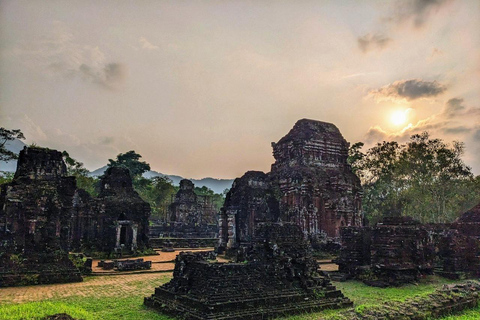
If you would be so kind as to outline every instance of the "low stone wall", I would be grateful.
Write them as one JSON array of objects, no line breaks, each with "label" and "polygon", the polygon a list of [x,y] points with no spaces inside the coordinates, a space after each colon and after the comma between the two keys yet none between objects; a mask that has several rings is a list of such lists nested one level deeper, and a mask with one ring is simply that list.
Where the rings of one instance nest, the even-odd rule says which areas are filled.
[{"label": "low stone wall", "polygon": [[389,302],[383,305],[367,308],[358,307],[353,310],[342,312],[337,315],[335,319],[354,320],[372,320],[376,319],[393,320],[406,320],[411,319],[420,320],[433,319],[457,312],[476,307],[480,300],[480,282],[476,281],[467,281],[466,283],[453,285],[444,285],[441,289],[437,289],[435,292],[425,297],[414,297],[402,302]]},{"label": "low stone wall", "polygon": [[218,238],[150,238],[149,243],[152,248],[162,248],[165,246],[170,246],[171,243],[174,248],[188,248],[211,247],[215,247],[218,243]]},{"label": "low stone wall", "polygon": [[149,238],[160,238],[164,237],[177,238],[216,238],[218,235],[218,224],[187,224],[180,222],[173,222],[155,223],[149,227]]},{"label": "low stone wall", "polygon": [[0,287],[17,286],[43,284],[78,282],[83,280],[80,272],[68,258],[66,254],[61,256],[43,255],[30,255],[27,259],[9,259],[8,265],[4,262],[0,267]]}]

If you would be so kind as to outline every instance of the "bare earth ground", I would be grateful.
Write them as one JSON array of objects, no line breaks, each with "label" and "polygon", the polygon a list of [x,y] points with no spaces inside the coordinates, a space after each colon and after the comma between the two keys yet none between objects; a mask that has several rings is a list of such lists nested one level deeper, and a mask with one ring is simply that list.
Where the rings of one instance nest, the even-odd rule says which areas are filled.
[{"label": "bare earth ground", "polygon": [[[172,272],[158,273],[167,270],[173,270],[174,263],[162,263],[160,262],[174,260],[176,255],[181,251],[189,251],[187,250],[179,250],[169,253],[160,252],[159,256],[147,256],[142,258],[152,261],[152,269],[148,272],[137,273],[133,272],[124,273],[110,270],[106,271],[96,267],[99,260],[94,260],[93,263],[95,276],[84,277],[84,281],[77,283],[55,284],[31,286],[0,288],[0,304],[5,303],[21,303],[68,297],[73,296],[96,297],[111,297],[115,296],[122,297],[141,294],[147,296],[153,293],[154,288],[168,281],[172,276]],[[336,270],[337,265],[333,264],[321,264],[321,270],[327,271]],[[226,262],[227,260],[219,258],[219,262]],[[212,250],[210,249],[199,249],[202,250]]]},{"label": "bare earth ground", "polygon": [[[94,273],[105,272],[105,275],[92,276],[84,277],[84,281],[76,283],[56,284],[16,287],[0,288],[0,304],[5,303],[19,303],[37,301],[74,296],[95,297],[126,296],[142,293],[146,296],[153,293],[154,288],[168,281],[172,276],[172,272],[158,273],[160,271],[173,270],[175,263],[158,263],[158,262],[174,260],[177,254],[181,251],[190,251],[187,249],[168,253],[160,252],[160,255],[143,257],[145,261],[149,260],[153,262],[151,272],[121,272],[110,270],[103,270],[97,267],[98,260],[93,261],[93,269]],[[199,249],[202,250],[212,250],[210,249]]]}]

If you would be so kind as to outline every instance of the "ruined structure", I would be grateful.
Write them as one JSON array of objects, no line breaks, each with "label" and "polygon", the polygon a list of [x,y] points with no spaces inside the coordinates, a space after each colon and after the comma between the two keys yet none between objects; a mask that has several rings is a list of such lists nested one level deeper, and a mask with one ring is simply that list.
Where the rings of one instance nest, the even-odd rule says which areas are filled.
[{"label": "ruined structure", "polygon": [[132,183],[128,170],[123,168],[109,168],[101,181],[99,198],[93,198],[82,189],[77,189],[75,177],[69,177],[60,152],[48,149],[35,147],[26,147],[20,153],[16,172],[12,182],[0,186],[0,286],[79,281],[83,280],[79,271],[68,258],[68,251],[101,251],[109,253],[115,250],[134,251],[148,246],[148,220],[150,208],[133,189]]},{"label": "ruined structure", "polygon": [[420,275],[435,273],[444,277],[455,279],[480,276],[480,239],[475,236],[480,220],[475,214],[477,206],[463,215],[455,222],[451,224],[437,224],[423,225],[408,217],[387,217],[373,227],[347,227],[341,229],[342,243],[340,255],[336,261],[339,265],[339,272],[345,274],[346,278],[357,278],[368,284],[378,286],[394,286],[399,285],[417,280]]},{"label": "ruined structure", "polygon": [[253,246],[249,248],[245,263],[209,263],[202,254],[182,253],[177,255],[173,279],[168,283],[155,289],[155,293],[151,297],[145,298],[145,304],[168,314],[178,315],[187,319],[262,319],[289,314],[350,306],[352,303],[324,277],[317,273],[317,262],[311,257],[309,248],[299,227],[293,224],[259,224],[256,229]]},{"label": "ruined structure", "polygon": [[240,178],[235,179],[231,189],[228,193],[219,219],[220,231],[219,235],[221,248],[233,248],[241,244],[247,245],[254,239],[255,226],[261,222],[277,222],[280,216],[279,203],[276,196],[271,187],[268,175],[262,172],[256,171],[249,171]]},{"label": "ruined structure", "polygon": [[193,182],[187,179],[180,180],[180,188],[169,208],[168,221],[163,223],[157,223],[151,226],[150,236],[153,238],[152,244],[157,247],[165,245],[176,247],[184,247],[213,246],[218,242],[216,239],[218,235],[218,213],[214,205],[212,196],[206,195],[197,195],[194,190],[194,186]]},{"label": "ruined structure", "polygon": [[434,269],[435,247],[430,231],[418,222],[409,217],[387,217],[373,227],[348,227],[342,229],[342,246],[339,257],[336,261],[339,265],[339,271],[345,273],[350,277],[359,278],[369,285],[385,287],[390,286],[396,286],[418,280],[419,276],[423,274],[432,274]]},{"label": "ruined structure", "polygon": [[0,185],[0,286],[82,281],[79,271],[68,258],[70,212],[72,208],[76,186],[75,177],[66,177],[66,167],[63,162],[61,153],[54,150],[30,147],[23,149],[20,153],[14,178],[12,182]]},{"label": "ruined structure", "polygon": [[148,203],[142,200],[133,187],[132,180],[128,169],[120,167],[109,167],[100,181],[100,192],[98,198],[93,198],[82,189],[76,190],[71,217],[71,230],[72,248],[90,251],[112,252],[125,250],[125,252],[146,248],[148,244],[148,220],[150,213],[150,207]]},{"label": "ruined structure", "polygon": [[254,225],[263,221],[276,221],[293,222],[299,226],[305,235],[311,238],[324,236],[339,237],[339,231],[342,226],[362,226],[360,181],[347,162],[349,144],[345,140],[336,126],[332,124],[313,120],[303,119],[298,121],[290,132],[276,143],[272,143],[275,160],[270,173],[248,171],[243,177],[236,179],[227,197],[220,218],[220,247],[235,247],[242,243],[248,243],[254,235]]},{"label": "ruined structure", "polygon": [[476,238],[480,240],[480,204],[479,204],[462,214],[453,224],[453,228],[459,230],[462,234]]},{"label": "ruined structure", "polygon": [[341,226],[362,226],[361,205],[361,187],[359,178],[353,173],[347,162],[349,143],[345,140],[336,126],[330,123],[303,119],[298,121],[290,132],[277,143],[272,143],[273,153],[276,160],[271,169],[271,179],[279,186],[281,193],[281,221],[292,221],[299,225],[303,231],[309,234],[316,234],[322,230],[330,237],[338,237]]},{"label": "ruined structure", "polygon": [[175,196],[175,200],[169,207],[170,221],[190,225],[212,224],[216,222],[217,213],[214,208],[211,197],[203,196],[198,196],[194,191],[194,185],[192,181],[186,179],[180,180],[180,188]]}]

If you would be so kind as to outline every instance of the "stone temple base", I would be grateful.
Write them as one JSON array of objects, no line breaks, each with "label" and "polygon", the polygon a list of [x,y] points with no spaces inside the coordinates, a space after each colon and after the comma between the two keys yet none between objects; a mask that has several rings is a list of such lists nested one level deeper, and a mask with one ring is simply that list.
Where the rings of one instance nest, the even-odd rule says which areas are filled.
[{"label": "stone temple base", "polygon": [[[303,254],[308,251],[297,250],[299,245],[304,246],[303,235],[298,227],[293,225],[285,226],[276,225],[264,227],[261,233],[268,235],[258,242],[245,263],[210,263],[200,254],[186,252],[177,256],[173,280],[168,283],[155,289],[155,293],[150,297],[145,298],[145,304],[164,313],[189,319],[263,319],[292,314],[316,311],[329,308],[340,308],[353,305],[351,301],[332,285],[329,280],[316,272],[317,264],[307,255]],[[276,239],[283,232],[282,239]],[[289,253],[298,252],[298,255]]]},{"label": "stone temple base", "polygon": [[14,259],[8,259],[8,265],[4,265],[0,266],[0,287],[58,283],[79,282],[83,281],[80,271],[76,268],[71,260],[70,261],[66,254],[61,257],[55,257],[52,255],[37,255],[31,256],[26,260],[19,262]]}]

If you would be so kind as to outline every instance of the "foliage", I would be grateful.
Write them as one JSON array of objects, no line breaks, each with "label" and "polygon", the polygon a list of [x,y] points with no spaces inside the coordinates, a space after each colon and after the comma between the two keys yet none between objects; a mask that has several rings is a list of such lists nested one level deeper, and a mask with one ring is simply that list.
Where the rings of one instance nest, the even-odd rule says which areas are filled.
[{"label": "foliage", "polygon": [[167,218],[168,210],[168,206],[171,202],[172,198],[178,190],[178,187],[173,186],[172,181],[167,177],[163,177],[159,176],[148,179],[141,176],[136,176],[133,181],[134,187],[141,197],[150,204],[152,211],[151,218],[163,220]]},{"label": "foliage", "polygon": [[205,186],[201,186],[203,187],[195,187],[194,190],[195,193],[200,196],[208,196],[212,197],[212,199],[213,205],[216,211],[220,210],[224,203],[226,193],[225,192],[226,191],[228,192],[228,189],[224,189],[226,190],[222,193],[224,194],[218,194],[216,193],[212,190]]},{"label": "foliage", "polygon": [[428,132],[420,134],[412,135],[408,143],[400,144],[394,141],[379,143],[365,152],[360,151],[364,143],[356,143],[350,148],[348,160],[356,174],[360,177],[364,190],[363,207],[368,219],[375,222],[387,215],[397,215],[401,214],[411,216],[422,222],[448,222],[453,220],[461,213],[479,201],[480,181],[478,177],[474,178],[469,167],[465,165],[461,157],[464,151],[464,144],[456,141],[450,147],[440,139],[430,139]]},{"label": "foliage", "polygon": [[118,166],[122,166],[128,168],[130,172],[133,177],[140,176],[144,173],[150,170],[150,166],[147,162],[142,162],[139,160],[142,156],[134,151],[132,150],[125,153],[117,155],[116,160],[109,159],[108,167]]},{"label": "foliage", "polygon": [[14,174],[13,172],[0,171],[0,185],[2,184],[11,182],[13,180]]},{"label": "foliage", "polygon": [[62,156],[67,168],[67,174],[71,176],[76,176],[76,181],[77,187],[83,189],[93,196],[98,196],[98,178],[88,176],[89,172],[84,166],[83,163],[78,161],[70,156],[67,151],[63,151]]},{"label": "foliage", "polygon": [[9,141],[11,141],[17,139],[25,139],[24,135],[23,134],[20,129],[13,130],[9,130],[5,128],[1,127],[0,128],[0,161],[8,161],[13,160],[18,158],[18,155],[15,153],[6,149],[5,144]]}]

